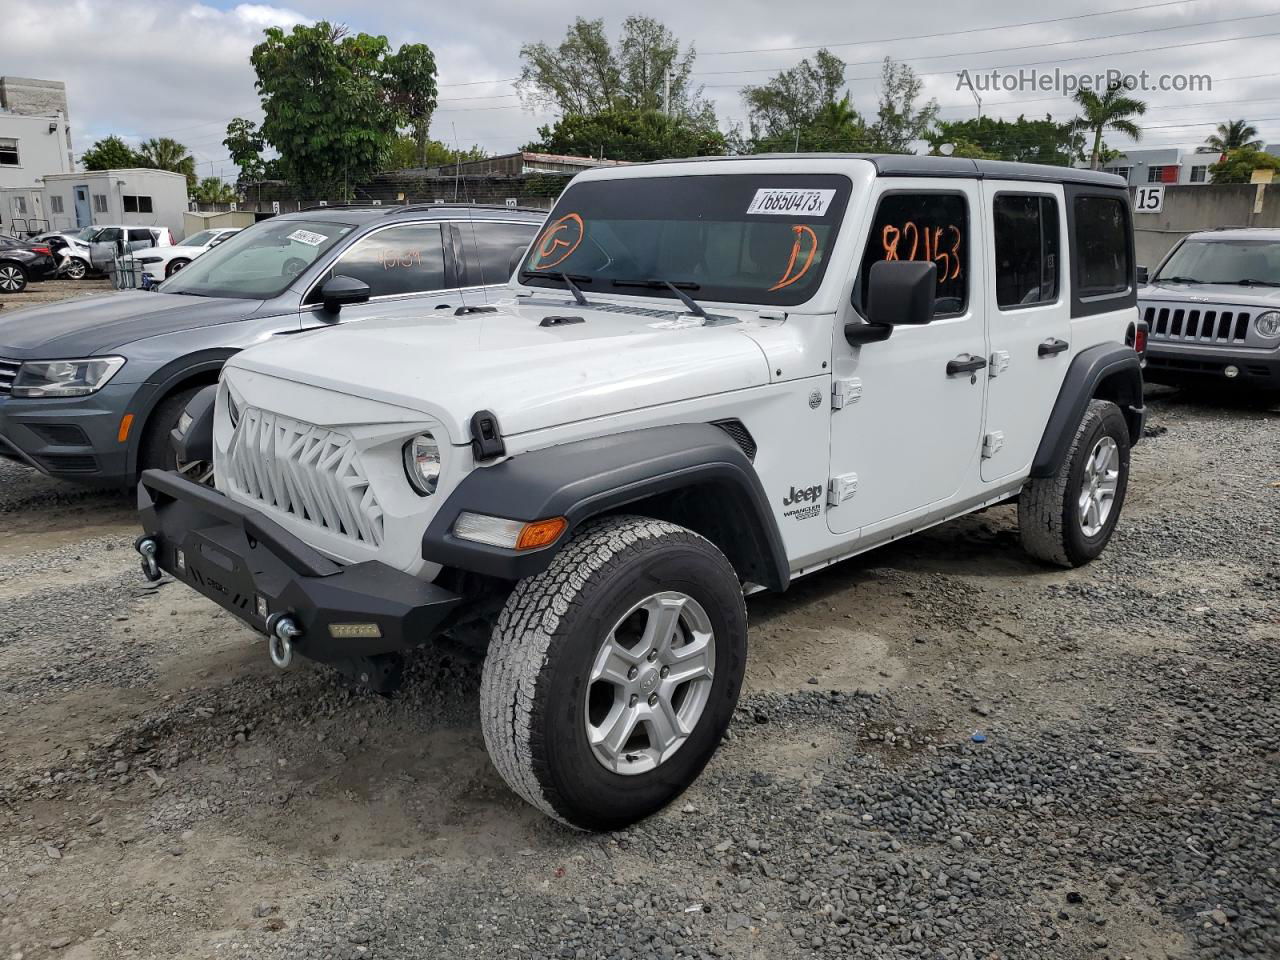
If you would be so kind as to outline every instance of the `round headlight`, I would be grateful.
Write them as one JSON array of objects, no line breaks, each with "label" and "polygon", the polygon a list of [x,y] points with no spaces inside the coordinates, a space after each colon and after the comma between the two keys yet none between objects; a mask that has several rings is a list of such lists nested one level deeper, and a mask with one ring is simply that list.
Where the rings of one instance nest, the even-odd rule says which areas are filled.
[{"label": "round headlight", "polygon": [[406,474],[412,486],[421,496],[429,496],[435,493],[441,469],[441,461],[439,445],[431,433],[424,433],[408,441],[404,448],[404,459]]},{"label": "round headlight", "polygon": [[1258,314],[1255,320],[1255,329],[1260,336],[1270,339],[1280,337],[1280,311],[1271,310]]}]

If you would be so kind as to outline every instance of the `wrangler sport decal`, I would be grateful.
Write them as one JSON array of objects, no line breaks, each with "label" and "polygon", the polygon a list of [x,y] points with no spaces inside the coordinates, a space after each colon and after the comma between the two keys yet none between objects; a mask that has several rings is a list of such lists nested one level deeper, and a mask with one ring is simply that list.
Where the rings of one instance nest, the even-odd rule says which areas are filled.
[{"label": "wrangler sport decal", "polygon": [[787,496],[782,500],[782,506],[791,508],[783,511],[783,516],[790,519],[799,520],[809,519],[821,515],[823,487],[820,483],[809,487],[799,488],[792,486]]}]

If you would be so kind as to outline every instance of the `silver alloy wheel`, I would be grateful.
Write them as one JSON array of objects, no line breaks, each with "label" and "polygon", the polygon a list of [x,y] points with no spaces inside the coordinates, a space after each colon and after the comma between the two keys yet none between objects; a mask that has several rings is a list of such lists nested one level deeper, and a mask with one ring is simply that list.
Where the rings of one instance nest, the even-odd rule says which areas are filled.
[{"label": "silver alloy wheel", "polygon": [[1111,436],[1102,436],[1095,445],[1086,463],[1078,502],[1079,520],[1083,533],[1088,537],[1097,536],[1105,526],[1112,510],[1118,488],[1120,464],[1118,445]]},{"label": "silver alloy wheel", "polygon": [[21,271],[18,267],[10,265],[0,266],[0,289],[10,292],[16,292],[22,290],[25,285],[25,281]]},{"label": "silver alloy wheel", "polygon": [[87,272],[87,266],[84,261],[73,256],[68,262],[64,275],[71,279],[76,280],[83,279]]},{"label": "silver alloy wheel", "polygon": [[607,634],[592,665],[584,710],[587,736],[596,757],[604,767],[618,774],[633,775],[653,770],[673,755],[693,733],[710,699],[715,667],[715,636],[709,617],[701,605],[686,593],[667,591],[649,596],[630,609]]}]

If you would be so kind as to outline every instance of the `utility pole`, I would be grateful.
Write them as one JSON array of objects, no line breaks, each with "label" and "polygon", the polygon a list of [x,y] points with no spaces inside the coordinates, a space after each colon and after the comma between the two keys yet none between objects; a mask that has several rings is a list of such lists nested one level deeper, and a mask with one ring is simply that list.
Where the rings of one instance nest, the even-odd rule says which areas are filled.
[{"label": "utility pole", "polygon": [[669,66],[664,73],[664,94],[663,98],[665,115],[669,119],[671,115],[670,102],[670,84],[672,72]]}]

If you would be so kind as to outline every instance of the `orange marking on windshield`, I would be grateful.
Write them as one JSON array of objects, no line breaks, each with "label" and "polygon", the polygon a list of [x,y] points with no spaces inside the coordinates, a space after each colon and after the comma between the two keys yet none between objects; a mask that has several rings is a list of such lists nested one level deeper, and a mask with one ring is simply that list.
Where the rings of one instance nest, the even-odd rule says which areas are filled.
[{"label": "orange marking on windshield", "polygon": [[[533,261],[532,270],[546,270],[558,265],[568,258],[578,248],[585,234],[583,219],[577,213],[569,213],[549,225],[536,246]],[[557,259],[548,260],[563,248]]]},{"label": "orange marking on windshield", "polygon": [[[777,291],[793,284],[802,278],[812,266],[818,247],[818,240],[814,231],[808,225],[798,224],[792,227],[795,237],[786,269],[782,277],[775,285],[769,288],[769,292]],[[807,236],[810,242],[807,258],[799,270],[793,273],[803,245],[803,240]]]}]

